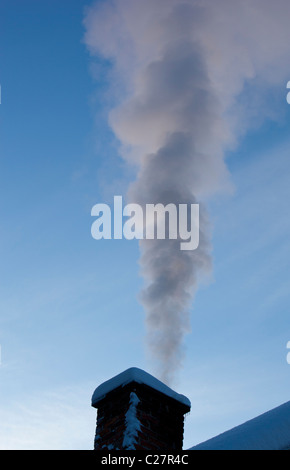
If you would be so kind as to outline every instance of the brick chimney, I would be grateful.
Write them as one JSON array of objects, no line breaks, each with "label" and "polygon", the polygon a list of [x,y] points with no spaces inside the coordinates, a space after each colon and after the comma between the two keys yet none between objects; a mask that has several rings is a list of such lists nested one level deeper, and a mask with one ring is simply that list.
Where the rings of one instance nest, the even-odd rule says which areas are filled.
[{"label": "brick chimney", "polygon": [[94,450],[141,450],[164,451],[182,451],[184,427],[184,415],[190,411],[190,401],[184,396],[177,393],[151,375],[138,368],[131,368],[102,384],[95,391],[92,398],[92,406],[98,409],[97,418],[97,423]]}]

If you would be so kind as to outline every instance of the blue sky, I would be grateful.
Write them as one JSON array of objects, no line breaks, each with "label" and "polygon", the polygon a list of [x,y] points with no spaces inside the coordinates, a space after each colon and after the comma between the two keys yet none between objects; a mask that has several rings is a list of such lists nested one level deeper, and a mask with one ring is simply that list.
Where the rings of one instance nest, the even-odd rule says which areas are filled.
[{"label": "blue sky", "polygon": [[[91,208],[96,203],[109,201],[112,195],[124,193],[134,173],[118,157],[116,140],[107,122],[106,62],[100,59],[93,75],[91,60],[83,42],[85,1],[2,0],[0,8],[1,72],[2,102],[0,108],[0,256],[0,333],[1,355],[0,378],[0,448],[92,448],[96,413],[90,406],[91,393],[99,383],[132,366],[149,369],[144,347],[144,315],[138,297],[142,282],[139,272],[139,252],[137,243],[124,240],[96,241],[91,238]],[[286,361],[286,344],[290,340],[289,313],[290,272],[289,267],[290,241],[289,201],[290,107],[286,101],[286,83],[280,82],[276,91],[278,120],[266,122],[243,137],[239,145],[228,157],[227,162],[234,186],[234,194],[221,196],[210,201],[213,230],[212,236],[214,269],[212,279],[199,290],[193,304],[191,319],[192,332],[186,337],[186,360],[176,388],[192,400],[192,412],[186,421],[185,446],[191,446],[289,400],[290,367]]]}]

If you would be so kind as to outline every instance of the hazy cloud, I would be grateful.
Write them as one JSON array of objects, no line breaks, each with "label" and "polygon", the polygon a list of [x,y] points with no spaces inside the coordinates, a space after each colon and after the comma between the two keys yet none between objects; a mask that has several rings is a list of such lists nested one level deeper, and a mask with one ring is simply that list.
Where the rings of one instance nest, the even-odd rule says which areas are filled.
[{"label": "hazy cloud", "polygon": [[[85,20],[86,33],[85,41],[92,55],[102,55],[112,61],[116,83],[122,83],[118,102],[110,114],[109,121],[121,144],[121,152],[126,161],[137,163],[139,167],[137,179],[130,189],[129,196],[134,203],[202,203],[209,196],[230,188],[230,180],[225,162],[225,153],[236,145],[240,136],[250,127],[266,118],[275,116],[275,103],[267,100],[269,90],[278,85],[286,89],[288,65],[290,3],[285,0],[272,1],[268,0],[220,0],[216,2],[209,0],[114,0],[96,4],[87,10]],[[141,267],[146,283],[141,297],[145,309],[149,345],[160,367],[159,376],[169,383],[182,363],[182,347],[184,336],[189,330],[189,311],[195,291],[204,275],[211,272],[210,228],[204,205],[202,207],[200,247],[194,252],[181,252],[175,241],[141,241]]]}]

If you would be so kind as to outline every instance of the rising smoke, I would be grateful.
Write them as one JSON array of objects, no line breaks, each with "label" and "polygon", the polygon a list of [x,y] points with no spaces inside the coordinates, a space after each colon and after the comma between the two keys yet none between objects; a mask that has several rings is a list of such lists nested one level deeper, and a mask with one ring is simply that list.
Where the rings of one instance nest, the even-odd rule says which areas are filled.
[{"label": "rising smoke", "polygon": [[181,252],[178,240],[142,240],[140,244],[141,256],[140,261],[145,283],[141,298],[146,314],[147,337],[150,350],[159,366],[158,374],[162,381],[170,384],[182,363],[184,337],[190,330],[189,313],[193,298],[201,280],[211,272],[211,232],[205,205],[206,198],[230,187],[230,180],[225,163],[225,153],[234,148],[240,136],[263,119],[275,116],[274,107],[265,100],[268,90],[278,85],[285,87],[287,82],[287,64],[290,34],[288,24],[290,9],[289,0],[153,0],[108,0],[95,4],[87,10],[85,21],[86,32],[85,41],[92,55],[101,55],[112,61],[115,83],[122,84],[123,96],[111,112],[109,118],[110,124],[121,144],[121,153],[126,162],[138,164],[138,175],[128,192],[130,200],[143,205],[150,203],[201,204],[200,245],[196,251]]}]

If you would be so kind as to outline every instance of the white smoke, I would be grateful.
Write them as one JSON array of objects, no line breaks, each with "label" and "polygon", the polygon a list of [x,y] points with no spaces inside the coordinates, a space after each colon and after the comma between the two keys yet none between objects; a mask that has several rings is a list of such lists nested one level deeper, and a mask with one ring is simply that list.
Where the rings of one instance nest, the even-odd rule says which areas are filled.
[{"label": "white smoke", "polygon": [[[234,148],[240,136],[263,119],[275,116],[275,107],[267,101],[268,91],[279,85],[286,88],[289,56],[290,32],[289,23],[290,5],[287,0],[156,0],[109,0],[95,4],[87,10],[85,20],[86,33],[85,41],[92,55],[101,55],[112,61],[115,80],[124,95],[110,113],[109,121],[121,144],[121,154],[125,160],[138,165],[138,176],[129,191],[130,200],[144,205],[148,203],[202,204],[210,196],[230,187],[230,180],[225,163],[226,151]],[[180,252],[179,242],[174,240],[144,240],[140,242],[141,268],[146,283],[141,297],[145,309],[149,347],[160,367],[158,376],[169,384],[182,363],[182,348],[185,334],[190,330],[189,310],[200,281],[211,269],[210,227],[204,204],[201,213],[200,244],[197,251]]]}]

